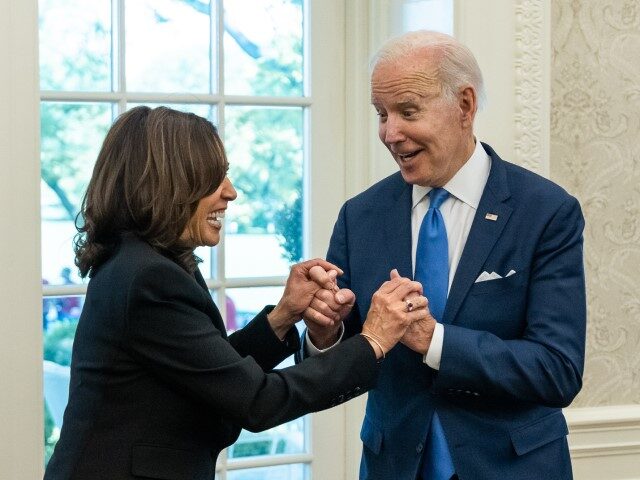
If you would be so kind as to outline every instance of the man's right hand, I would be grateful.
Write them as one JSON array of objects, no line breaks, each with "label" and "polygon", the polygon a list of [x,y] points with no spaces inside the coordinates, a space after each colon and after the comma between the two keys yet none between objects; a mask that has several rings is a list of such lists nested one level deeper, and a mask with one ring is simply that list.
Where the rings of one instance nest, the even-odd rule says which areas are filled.
[{"label": "man's right hand", "polygon": [[[400,342],[409,348],[423,355],[426,354],[430,346],[436,323],[435,318],[429,313],[428,300],[425,308],[427,312],[426,316],[412,323],[407,329]],[[404,298],[405,301],[410,301],[414,298],[418,298],[419,294],[413,293]],[[395,269],[390,275],[390,279],[399,278],[401,277]]]}]

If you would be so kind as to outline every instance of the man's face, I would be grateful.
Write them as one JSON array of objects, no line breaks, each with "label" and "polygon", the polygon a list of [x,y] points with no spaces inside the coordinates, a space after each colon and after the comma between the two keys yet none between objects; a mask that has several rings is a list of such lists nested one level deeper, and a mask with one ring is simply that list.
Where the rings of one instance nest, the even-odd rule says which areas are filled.
[{"label": "man's face", "polygon": [[469,122],[463,113],[464,107],[458,100],[452,102],[441,95],[441,87],[436,75],[435,62],[422,52],[421,55],[413,55],[396,60],[382,61],[375,67],[371,79],[372,103],[379,115],[379,136],[399,166],[404,179],[407,183],[435,187],[442,186],[451,179],[472,153],[473,137]]}]

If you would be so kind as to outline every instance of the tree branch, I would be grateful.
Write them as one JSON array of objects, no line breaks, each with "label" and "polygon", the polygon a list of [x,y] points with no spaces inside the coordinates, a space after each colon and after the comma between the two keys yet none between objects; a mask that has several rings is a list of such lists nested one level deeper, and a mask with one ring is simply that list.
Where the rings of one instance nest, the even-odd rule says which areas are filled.
[{"label": "tree branch", "polygon": [[[260,58],[262,54],[259,46],[250,40],[242,33],[232,27],[225,21],[224,23],[224,27],[227,32],[233,38],[243,51],[244,51],[250,56],[255,59]],[[181,0],[186,4],[194,9],[198,12],[206,15],[210,15],[210,8],[209,4],[200,0]]]},{"label": "tree branch", "polygon": [[42,173],[42,178],[48,186],[52,189],[59,199],[62,205],[70,220],[74,221],[76,216],[77,208],[71,201],[62,187],[58,183],[60,179],[49,174],[44,171]]}]

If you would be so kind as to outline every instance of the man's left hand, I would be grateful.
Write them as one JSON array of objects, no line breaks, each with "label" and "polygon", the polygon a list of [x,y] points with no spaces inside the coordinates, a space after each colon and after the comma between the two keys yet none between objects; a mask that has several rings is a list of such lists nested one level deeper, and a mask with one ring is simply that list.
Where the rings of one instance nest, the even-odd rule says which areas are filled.
[{"label": "man's left hand", "polygon": [[400,342],[404,344],[404,345],[422,355],[426,354],[430,346],[434,331],[436,322],[432,315],[430,314],[424,319],[416,321],[409,326],[406,331]]}]

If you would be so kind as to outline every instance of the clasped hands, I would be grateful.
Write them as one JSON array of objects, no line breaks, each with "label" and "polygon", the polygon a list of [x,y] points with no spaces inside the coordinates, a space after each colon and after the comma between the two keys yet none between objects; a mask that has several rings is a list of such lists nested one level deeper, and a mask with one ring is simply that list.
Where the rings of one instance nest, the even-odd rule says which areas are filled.
[{"label": "clasped hands", "polygon": [[[276,333],[281,339],[296,321],[303,317],[311,340],[318,349],[326,348],[336,343],[339,337],[342,323],[355,304],[355,295],[351,290],[338,288],[336,278],[343,273],[338,267],[321,259],[314,259],[294,265],[286,284],[282,299],[269,315],[269,320]],[[395,269],[390,274],[390,278],[373,294],[369,311],[362,327],[362,332],[374,349],[378,358],[382,357],[399,341],[415,351],[424,355],[429,348],[435,325],[435,321],[429,312],[428,301],[422,294],[422,285],[417,282],[401,277]]]}]

